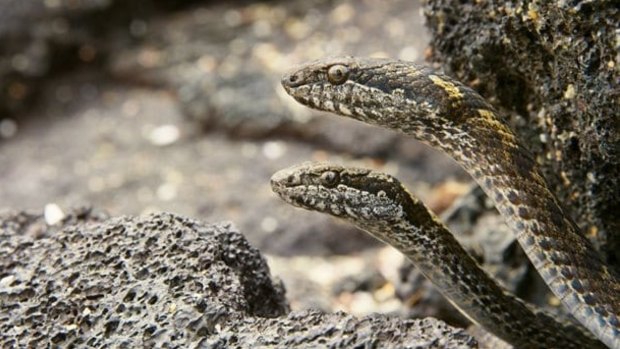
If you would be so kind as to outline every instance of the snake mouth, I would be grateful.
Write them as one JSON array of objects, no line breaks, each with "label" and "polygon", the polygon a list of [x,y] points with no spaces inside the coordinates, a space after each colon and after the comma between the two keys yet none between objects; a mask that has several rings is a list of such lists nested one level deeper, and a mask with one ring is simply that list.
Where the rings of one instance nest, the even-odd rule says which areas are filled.
[{"label": "snake mouth", "polygon": [[270,182],[272,191],[282,200],[294,206],[299,207],[305,208],[308,206],[304,204],[303,195],[299,195],[300,189],[303,193],[306,190],[300,185],[296,185],[287,183],[287,177],[279,176],[282,175],[278,172],[272,177]]},{"label": "snake mouth", "polygon": [[294,169],[288,168],[279,171],[273,174],[270,180],[272,191],[286,201],[289,201],[289,195],[286,195],[287,191],[289,191],[293,189],[300,184],[299,181],[299,177],[294,175]]},{"label": "snake mouth", "polygon": [[270,183],[272,190],[275,193],[279,195],[277,196],[282,196],[283,191],[287,188],[282,182],[272,177]]},{"label": "snake mouth", "polygon": [[318,182],[321,174],[327,169],[335,168],[328,163],[306,162],[300,164],[292,166],[288,168],[280,170],[273,174],[270,180],[271,187],[273,192],[285,201],[298,207],[311,208],[315,206],[315,200],[305,200],[306,192],[315,190],[322,185]]}]

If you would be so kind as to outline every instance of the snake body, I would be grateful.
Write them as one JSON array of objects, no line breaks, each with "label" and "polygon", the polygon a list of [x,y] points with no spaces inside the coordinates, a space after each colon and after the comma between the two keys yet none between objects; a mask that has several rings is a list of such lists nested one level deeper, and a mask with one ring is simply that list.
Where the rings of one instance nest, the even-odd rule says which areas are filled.
[{"label": "snake body", "polygon": [[609,347],[620,349],[620,279],[604,263],[590,242],[579,232],[579,228],[563,211],[557,199],[549,189],[533,157],[504,122],[493,107],[474,91],[456,80],[427,68],[408,62],[385,59],[342,57],[317,61],[303,65],[283,77],[282,84],[289,95],[308,107],[331,112],[371,124],[399,131],[444,151],[455,160],[475,179],[494,202],[531,261],[551,290],[578,321]]},{"label": "snake body", "polygon": [[284,200],[292,205],[329,214],[349,221],[378,239],[396,248],[409,258],[428,279],[469,318],[489,331],[518,348],[591,348],[604,347],[600,342],[587,336],[573,325],[560,323],[544,313],[533,311],[517,298],[506,292],[485,273],[448,230],[417,198],[411,195],[394,177],[366,169],[348,168],[335,165],[316,163],[306,163],[282,170],[272,176],[271,183],[272,189]]}]

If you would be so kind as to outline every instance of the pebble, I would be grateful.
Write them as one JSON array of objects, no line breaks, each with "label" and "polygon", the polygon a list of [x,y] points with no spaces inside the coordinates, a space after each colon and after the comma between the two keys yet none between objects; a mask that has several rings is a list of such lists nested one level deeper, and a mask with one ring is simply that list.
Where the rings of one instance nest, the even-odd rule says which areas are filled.
[{"label": "pebble", "polygon": [[148,136],[149,141],[153,144],[159,146],[164,146],[172,144],[176,142],[180,137],[180,132],[177,126],[169,124],[157,127],[150,132]]},{"label": "pebble", "polygon": [[55,225],[59,223],[64,219],[65,215],[61,208],[56,204],[54,203],[50,203],[44,206],[44,214],[45,222],[49,225]]},{"label": "pebble", "polygon": [[266,142],[263,146],[262,151],[264,156],[270,160],[274,160],[280,158],[284,155],[286,151],[286,147],[283,142],[277,141],[269,141],[271,142]]},{"label": "pebble", "polygon": [[2,288],[10,286],[15,280],[16,279],[14,275],[9,275],[7,276],[6,276],[1,279],[0,280],[0,287],[2,287]]}]

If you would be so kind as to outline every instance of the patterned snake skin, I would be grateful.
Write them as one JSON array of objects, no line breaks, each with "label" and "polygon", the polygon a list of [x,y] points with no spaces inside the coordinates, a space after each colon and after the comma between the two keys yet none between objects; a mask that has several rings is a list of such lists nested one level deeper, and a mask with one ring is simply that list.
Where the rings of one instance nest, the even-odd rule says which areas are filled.
[{"label": "patterned snake skin", "polygon": [[591,244],[579,231],[578,227],[563,211],[559,202],[549,189],[533,157],[499,116],[492,106],[473,90],[451,78],[409,62],[380,59],[341,57],[309,63],[284,76],[282,82],[287,93],[304,105],[402,132],[444,151],[459,163],[481,186],[490,197],[513,231],[527,255],[550,288],[579,322],[611,348],[620,349],[620,278],[607,268]]},{"label": "patterned snake skin", "polygon": [[489,276],[485,273],[448,230],[417,198],[411,195],[394,177],[365,169],[347,168],[335,165],[316,163],[307,163],[279,171],[271,179],[272,189],[285,201],[295,206],[329,214],[349,221],[378,239],[396,248],[409,258],[428,279],[470,319],[502,339],[518,348],[603,348],[603,344],[590,337],[574,325],[564,324],[541,312],[533,311],[517,298],[506,292]]}]

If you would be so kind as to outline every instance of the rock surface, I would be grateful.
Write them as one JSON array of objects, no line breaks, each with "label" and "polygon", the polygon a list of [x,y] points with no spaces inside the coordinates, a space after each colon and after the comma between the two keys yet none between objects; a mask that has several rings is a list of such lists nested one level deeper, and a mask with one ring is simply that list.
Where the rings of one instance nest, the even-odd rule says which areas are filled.
[{"label": "rock surface", "polygon": [[[102,221],[87,216],[71,216],[62,227],[47,229],[42,217],[17,214],[3,216],[0,268],[3,272],[1,284],[3,346],[40,346],[54,344],[66,346],[86,346],[119,345],[132,347],[145,343],[161,346],[177,346],[213,332],[216,324],[236,314],[273,317],[285,314],[288,310],[282,285],[272,282],[267,264],[258,251],[250,246],[246,239],[229,224],[206,225],[199,222],[170,214],[157,214],[142,218],[121,217]],[[26,232],[41,228],[38,238]]]},{"label": "rock surface", "polygon": [[620,270],[620,221],[616,218],[620,208],[620,121],[617,114],[620,107],[620,79],[617,26],[620,19],[620,10],[613,1],[564,1],[557,3],[538,1],[520,1],[508,3],[499,0],[478,2],[474,5],[455,0],[428,0],[424,10],[431,36],[432,59],[441,62],[448,72],[474,87],[507,115],[511,115],[513,123],[519,135],[537,156],[550,183],[588,237],[599,246],[609,262]]},{"label": "rock surface", "polygon": [[[284,93],[280,85],[280,76],[295,64],[336,53],[363,55],[396,55],[404,59],[421,61],[425,47],[422,39],[411,40],[406,33],[423,33],[422,22],[410,19],[418,10],[419,5],[400,0],[391,0],[388,5],[370,2],[312,0],[293,3],[280,0],[267,3],[240,3],[224,2],[183,14],[177,18],[154,18],[148,24],[148,30],[133,47],[120,49],[122,53],[111,58],[109,72],[119,79],[144,84],[167,87],[175,91],[184,114],[206,129],[226,132],[237,137],[251,138],[273,136],[305,141],[335,150],[361,155],[382,155],[411,157],[402,149],[412,145],[412,141],[391,132],[336,118],[327,119],[325,115],[300,106]],[[339,132],[342,126],[348,128],[348,133]]]},{"label": "rock surface", "polygon": [[224,329],[215,336],[204,340],[199,347],[208,348],[227,348],[231,347],[244,348],[301,348],[305,349],[318,348],[401,348],[405,349],[458,348],[478,348],[478,343],[466,331],[453,328],[440,321],[430,318],[419,320],[405,320],[378,314],[371,315],[358,319],[342,312],[327,314],[310,310],[311,311],[293,312],[285,317],[273,319],[257,318],[245,319],[240,326],[229,329]]},{"label": "rock surface", "polygon": [[475,348],[477,343],[462,330],[454,329],[437,320],[401,320],[377,315],[359,319],[343,313],[325,314],[317,311],[290,313],[281,284],[272,281],[266,261],[229,223],[207,224],[172,214],[162,213],[139,218],[125,217],[106,219],[104,215],[86,209],[69,213],[58,225],[47,225],[44,216],[25,213],[5,213],[0,216],[0,300],[1,347],[81,346],[130,348],[139,346],[177,348],[184,347],[214,348],[245,347],[308,348],[327,345],[337,348],[369,347],[440,348]]},{"label": "rock surface", "polygon": [[93,40],[96,30],[94,16],[110,5],[109,0],[66,1],[7,0],[0,3],[0,71],[0,115],[16,115],[24,111],[32,102],[40,91],[45,79],[54,74],[71,69],[80,64],[93,63],[99,56],[99,49]]}]

